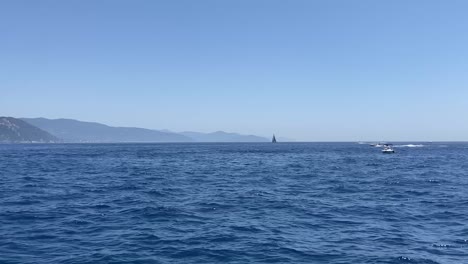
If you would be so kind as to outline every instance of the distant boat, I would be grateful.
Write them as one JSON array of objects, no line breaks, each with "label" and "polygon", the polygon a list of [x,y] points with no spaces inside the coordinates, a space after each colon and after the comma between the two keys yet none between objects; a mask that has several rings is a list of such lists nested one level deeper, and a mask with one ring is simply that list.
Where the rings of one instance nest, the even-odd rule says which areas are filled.
[{"label": "distant boat", "polygon": [[370,146],[377,147],[383,147],[385,144],[378,142],[380,143],[376,143],[370,144]]},{"label": "distant boat", "polygon": [[384,148],[382,149],[382,153],[387,154],[391,154],[395,153],[395,152],[391,144],[384,144]]},{"label": "distant boat", "polygon": [[277,143],[277,141],[275,137],[275,135],[273,135],[272,142],[273,143]]}]

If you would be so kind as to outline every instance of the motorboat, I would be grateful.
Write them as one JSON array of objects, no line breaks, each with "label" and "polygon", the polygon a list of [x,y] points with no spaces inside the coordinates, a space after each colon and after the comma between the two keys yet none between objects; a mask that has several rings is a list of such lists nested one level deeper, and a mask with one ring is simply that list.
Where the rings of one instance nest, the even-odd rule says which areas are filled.
[{"label": "motorboat", "polygon": [[383,146],[382,153],[387,154],[391,154],[395,153],[395,150],[394,150],[392,145],[390,144],[384,144]]}]

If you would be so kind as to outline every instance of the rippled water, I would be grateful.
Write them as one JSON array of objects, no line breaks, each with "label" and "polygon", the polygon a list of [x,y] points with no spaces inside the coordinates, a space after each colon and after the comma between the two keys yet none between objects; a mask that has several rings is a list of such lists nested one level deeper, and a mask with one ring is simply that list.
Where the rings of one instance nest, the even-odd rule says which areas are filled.
[{"label": "rippled water", "polygon": [[89,144],[49,145],[0,145],[0,263],[468,263],[468,143],[434,143],[416,147],[398,146],[394,155],[383,155],[378,148],[352,143],[281,143],[277,144],[260,143],[256,144]]}]

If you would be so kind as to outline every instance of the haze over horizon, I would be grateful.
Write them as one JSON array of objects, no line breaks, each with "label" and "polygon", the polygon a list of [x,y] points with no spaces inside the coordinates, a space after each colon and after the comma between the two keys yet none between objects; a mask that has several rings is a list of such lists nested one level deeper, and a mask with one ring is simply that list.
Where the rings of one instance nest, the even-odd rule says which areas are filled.
[{"label": "haze over horizon", "polygon": [[428,0],[402,1],[304,1],[245,1],[186,0],[164,1],[19,1],[2,1],[0,11],[0,72],[0,116],[60,118],[68,118],[117,126],[140,127],[159,130],[213,132],[218,130],[269,137],[273,134],[301,141],[468,141],[468,123],[464,121],[468,112],[468,37],[466,33],[468,2],[459,0],[445,1]]}]

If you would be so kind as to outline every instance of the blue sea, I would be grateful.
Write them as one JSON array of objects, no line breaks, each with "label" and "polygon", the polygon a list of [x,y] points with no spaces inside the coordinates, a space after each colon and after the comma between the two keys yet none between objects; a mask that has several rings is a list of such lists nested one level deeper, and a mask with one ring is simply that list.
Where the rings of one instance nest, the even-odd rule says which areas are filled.
[{"label": "blue sea", "polygon": [[270,263],[468,263],[468,143],[410,143],[395,144],[396,154],[382,154],[379,148],[357,143],[315,143],[137,144],[0,144],[0,263]]}]

